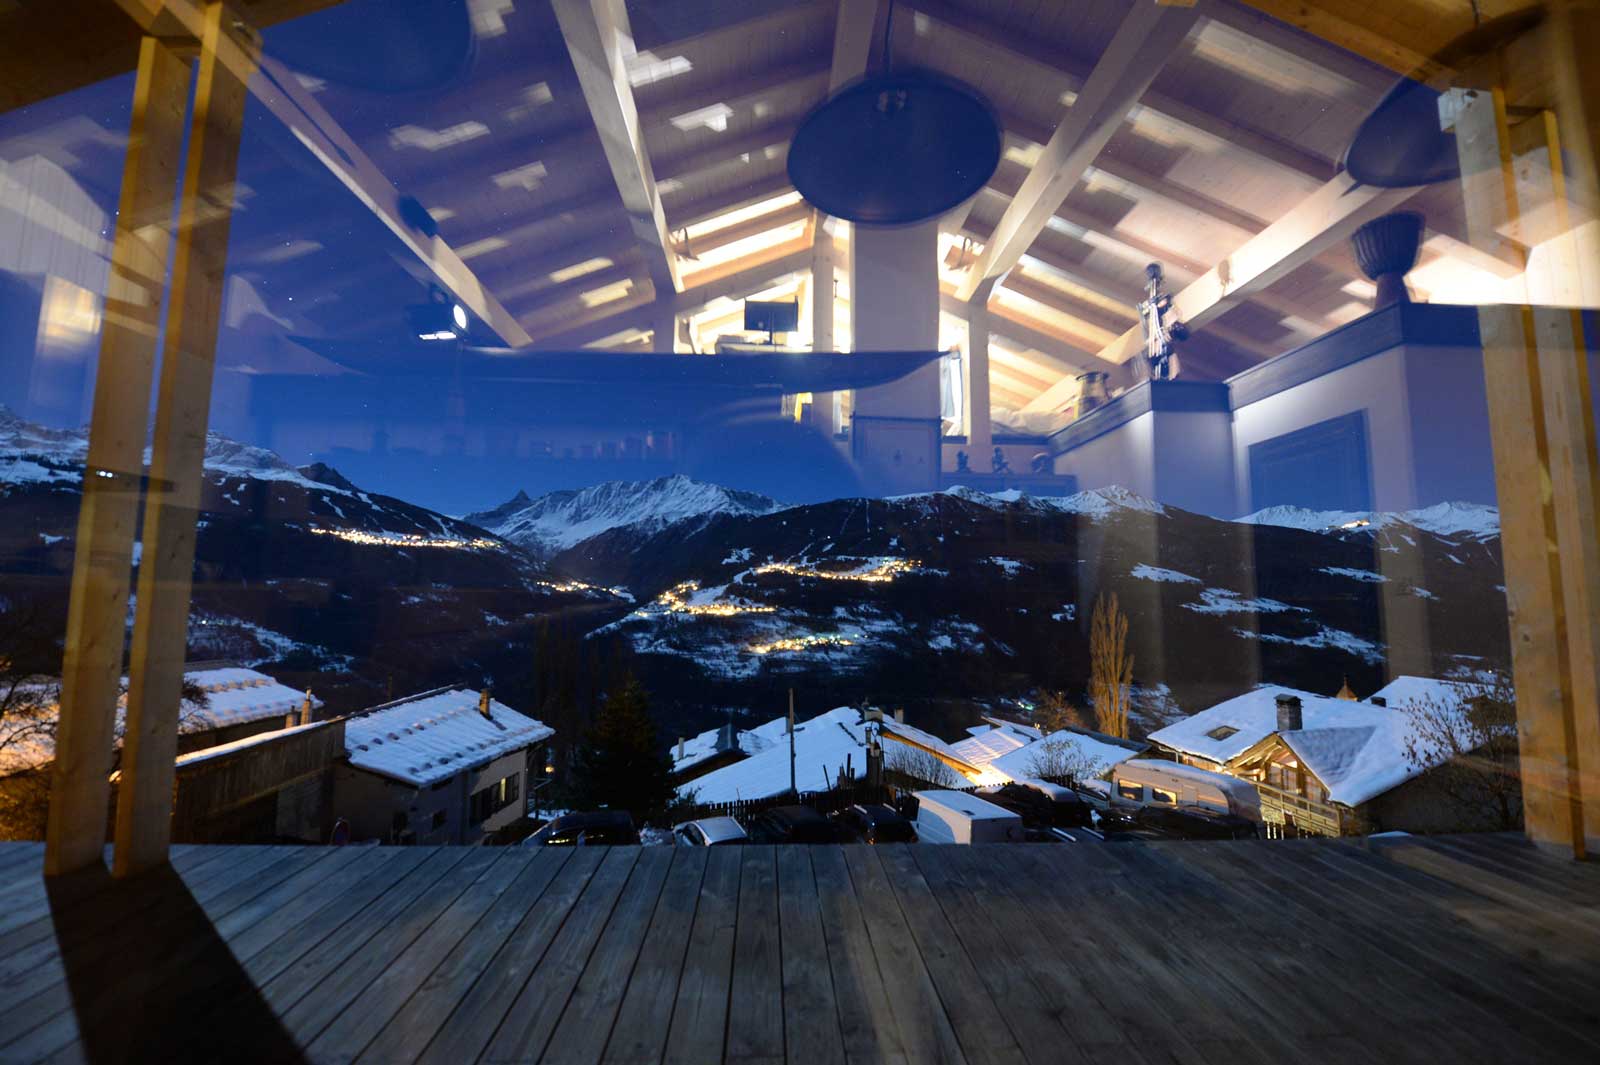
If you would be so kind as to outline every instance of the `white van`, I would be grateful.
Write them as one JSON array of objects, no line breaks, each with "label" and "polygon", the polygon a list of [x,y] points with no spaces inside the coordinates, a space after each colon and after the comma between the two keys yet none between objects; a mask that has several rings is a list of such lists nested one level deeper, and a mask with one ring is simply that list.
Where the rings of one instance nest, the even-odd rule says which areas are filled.
[{"label": "white van", "polygon": [[946,844],[968,844],[1022,842],[1026,839],[1021,817],[1016,813],[964,792],[935,790],[914,793],[918,803],[916,829],[919,842]]},{"label": "white van", "polygon": [[1110,807],[1197,807],[1258,822],[1262,821],[1259,794],[1250,782],[1236,777],[1174,762],[1150,759],[1133,759],[1117,765],[1112,772]]}]

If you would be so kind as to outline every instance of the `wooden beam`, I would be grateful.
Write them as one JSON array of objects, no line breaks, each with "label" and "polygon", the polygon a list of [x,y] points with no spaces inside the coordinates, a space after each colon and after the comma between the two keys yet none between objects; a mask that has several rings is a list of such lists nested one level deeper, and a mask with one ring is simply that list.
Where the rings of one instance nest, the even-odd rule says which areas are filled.
[{"label": "wooden beam", "polygon": [[[1460,33],[1473,27],[1473,6],[1431,3],[1426,0],[1389,0],[1379,11],[1367,0],[1243,0],[1249,5],[1272,17],[1399,74],[1425,82],[1450,74],[1429,57]],[[1503,13],[1512,5],[1484,0],[1477,6],[1483,18]]]},{"label": "wooden beam", "polygon": [[554,9],[633,232],[644,251],[648,268],[658,290],[675,291],[682,287],[677,263],[643,135],[622,49],[624,41],[632,41],[624,0],[554,0]]},{"label": "wooden beam", "polygon": [[876,31],[883,0],[839,0],[835,26],[833,56],[828,86],[830,94],[863,75],[870,64],[872,50],[876,40]]},{"label": "wooden beam", "polygon": [[[391,231],[420,262],[433,281],[509,346],[520,346],[530,339],[512,315],[493,297],[444,240],[413,228],[401,210],[402,196],[365,153],[284,65],[259,53],[259,35],[250,25],[238,22],[239,28],[224,35],[219,43],[219,61],[237,79],[247,83],[252,94],[357,200]],[[205,13],[199,0],[114,0],[145,28],[174,27],[193,40],[201,40]]]},{"label": "wooden beam", "polygon": [[232,18],[221,3],[206,7],[179,210],[149,478],[142,531],[143,544],[129,674],[128,706],[115,830],[114,875],[126,877],[166,863],[170,837],[174,770],[195,544],[218,327],[220,323],[234,183],[249,74],[222,60],[222,41],[233,31]]},{"label": "wooden beam", "polygon": [[[1286,214],[1175,295],[1173,304],[1178,318],[1196,330],[1341,241],[1362,224],[1391,210],[1417,190],[1413,189],[1378,189],[1360,185],[1343,173],[1292,208]],[[1103,360],[1120,364],[1131,359],[1143,349],[1142,329],[1136,325],[1098,353]],[[1048,410],[1065,396],[1053,389],[1030,404],[1030,410]]]},{"label": "wooden beam", "polygon": [[120,688],[126,618],[147,418],[170,240],[165,221],[172,216],[191,77],[191,66],[165,43],[147,36],[141,42],[114,238],[77,535],[62,671],[61,703],[46,836],[45,874],[57,875],[101,864],[105,838],[115,717]]},{"label": "wooden beam", "polygon": [[729,190],[671,205],[668,216],[672,230],[679,230],[709,222],[729,213],[764,202],[795,191],[783,173]]},{"label": "wooden beam", "polygon": [[678,180],[738,161],[745,157],[766,156],[774,150],[784,154],[796,128],[795,121],[786,120],[743,135],[718,139],[708,144],[699,146],[663,160],[657,174],[659,181]]},{"label": "wooden beam", "polygon": [[1346,49],[1332,45],[1282,21],[1270,17],[1238,0],[1205,0],[1199,5],[1202,16],[1258,42],[1266,47],[1301,59],[1371,95],[1372,102],[1392,87],[1395,79],[1392,71]]},{"label": "wooden beam", "polygon": [[[1139,106],[1170,122],[1190,130],[1207,140],[1220,141],[1265,162],[1322,182],[1333,175],[1335,168],[1333,162],[1260,131],[1233,122],[1179,99],[1148,89]],[[1073,92],[1080,92],[1089,70],[1052,45],[1005,32],[992,22],[968,13],[947,0],[916,0],[911,6],[937,24],[961,35],[968,42],[984,47],[1008,60],[1019,60],[1066,81]]]},{"label": "wooden beam", "polygon": [[1016,263],[1122,123],[1131,108],[1185,38],[1197,16],[1189,9],[1140,4],[1129,11],[1017,194],[1012,201],[980,259],[957,289],[958,298],[970,300],[983,281],[1001,276]]}]

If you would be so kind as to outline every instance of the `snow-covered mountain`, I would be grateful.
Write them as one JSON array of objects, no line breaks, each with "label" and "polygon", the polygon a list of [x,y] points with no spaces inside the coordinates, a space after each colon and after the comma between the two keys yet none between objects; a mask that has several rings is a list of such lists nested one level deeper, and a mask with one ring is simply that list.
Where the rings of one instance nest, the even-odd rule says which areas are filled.
[{"label": "snow-covered mountain", "polygon": [[1371,534],[1403,524],[1432,533],[1447,540],[1481,542],[1498,537],[1500,532],[1497,508],[1483,504],[1464,502],[1443,502],[1426,508],[1397,512],[1318,511],[1292,506],[1269,507],[1238,519],[1241,523],[1278,526],[1331,534],[1366,532]]},{"label": "snow-covered mountain", "polygon": [[522,547],[538,557],[548,557],[598,535],[620,529],[643,538],[677,523],[703,521],[718,515],[751,516],[770,514],[784,507],[766,496],[696,481],[680,474],[648,481],[611,481],[580,490],[557,491],[531,500],[524,492],[494,509],[467,515],[464,519]]}]

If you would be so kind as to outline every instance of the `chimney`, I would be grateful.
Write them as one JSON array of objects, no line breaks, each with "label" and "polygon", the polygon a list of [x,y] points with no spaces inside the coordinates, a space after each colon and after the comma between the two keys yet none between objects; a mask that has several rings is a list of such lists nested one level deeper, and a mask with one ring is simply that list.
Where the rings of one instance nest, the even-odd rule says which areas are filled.
[{"label": "chimney", "polygon": [[681,762],[685,756],[685,740],[682,736],[678,737],[676,760]]},{"label": "chimney", "polygon": [[735,749],[737,745],[734,735],[733,723],[729,722],[719,728],[715,749],[719,753]]},{"label": "chimney", "polygon": [[1278,732],[1300,731],[1303,727],[1302,701],[1295,695],[1281,694],[1276,697],[1277,725]]},{"label": "chimney", "polygon": [[1374,311],[1392,305],[1412,302],[1404,281],[1405,274],[1416,265],[1425,218],[1418,212],[1400,211],[1384,215],[1367,223],[1355,232],[1351,238],[1359,267],[1377,286]]},{"label": "chimney", "polygon": [[300,710],[298,723],[301,725],[307,725],[313,722],[313,699],[311,689],[308,687],[305,692],[304,698]]},{"label": "chimney", "polygon": [[489,689],[485,688],[480,691],[480,695],[478,707],[479,711],[485,719],[493,720],[490,703],[491,698]]},{"label": "chimney", "polygon": [[903,708],[896,708],[894,712],[894,718],[897,723],[903,724],[905,715]]}]

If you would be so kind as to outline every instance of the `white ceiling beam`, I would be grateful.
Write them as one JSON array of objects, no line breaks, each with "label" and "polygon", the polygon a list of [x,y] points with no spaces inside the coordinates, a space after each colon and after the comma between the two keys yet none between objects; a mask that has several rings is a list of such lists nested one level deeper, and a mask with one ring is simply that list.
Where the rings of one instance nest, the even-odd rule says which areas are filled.
[{"label": "white ceiling beam", "polygon": [[[1158,116],[1213,140],[1221,141],[1262,160],[1322,182],[1335,171],[1333,163],[1262,132],[1242,126],[1186,102],[1155,91],[1147,91],[1140,105]],[[945,0],[912,0],[911,7],[928,17],[936,28],[942,26],[993,51],[1049,72],[1066,81],[1074,92],[1082,91],[1085,70],[1056,47],[1006,32],[992,23],[972,15]]]},{"label": "white ceiling beam", "polygon": [[[222,34],[218,49],[218,60],[247,83],[251,93],[337,181],[398,238],[433,281],[509,346],[525,345],[531,338],[514,317],[489,291],[442,238],[414,229],[402,213],[402,194],[286,67],[267,55],[248,55],[231,34]],[[196,0],[119,0],[119,5],[146,30],[170,36],[182,33],[199,39],[204,19],[203,6]]]},{"label": "white ceiling beam", "polygon": [[1194,10],[1145,2],[1134,5],[1123,21],[999,223],[983,255],[958,288],[958,299],[970,300],[984,283],[999,277],[1015,265],[1095,159],[1195,23]]},{"label": "white ceiling beam", "polygon": [[835,29],[833,56],[828,88],[830,94],[849,82],[862,76],[868,67],[875,34],[875,29],[882,0],[839,0]]},{"label": "white ceiling beam", "polygon": [[643,132],[625,64],[633,45],[624,0],[553,0],[554,10],[609,165],[635,235],[644,251],[651,276],[659,291],[675,291],[682,288],[676,258],[644,140]]},{"label": "white ceiling beam", "polygon": [[[1382,189],[1360,185],[1347,175],[1341,173],[1174,296],[1174,309],[1177,317],[1195,331],[1349,236],[1359,226],[1394,208],[1416,192],[1416,188]],[[1136,324],[1097,354],[1102,361],[1124,364],[1143,350],[1142,328]],[[1071,397],[1058,385],[1028,404],[1030,410],[1050,410]]]}]

